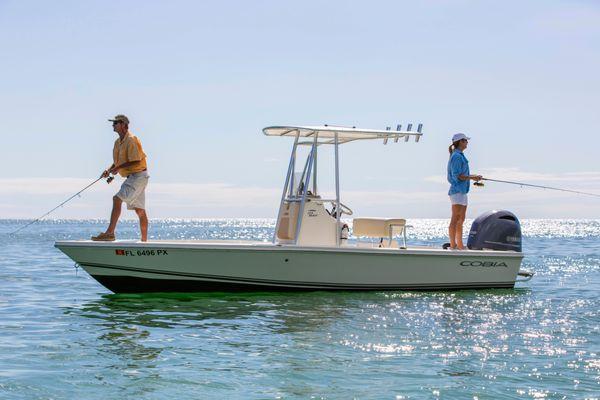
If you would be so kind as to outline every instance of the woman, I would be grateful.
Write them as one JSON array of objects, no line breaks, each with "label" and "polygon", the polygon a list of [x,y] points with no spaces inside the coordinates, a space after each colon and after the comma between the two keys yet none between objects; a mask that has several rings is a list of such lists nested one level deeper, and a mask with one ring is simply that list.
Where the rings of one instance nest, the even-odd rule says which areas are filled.
[{"label": "woman", "polygon": [[450,248],[462,250],[464,249],[462,238],[463,232],[463,225],[465,218],[468,201],[467,194],[469,192],[470,180],[479,181],[483,178],[479,175],[470,175],[468,160],[466,158],[463,152],[467,148],[469,139],[464,133],[458,133],[452,136],[452,144],[449,148],[450,157],[448,162],[447,171],[447,179],[451,186],[448,192],[452,206],[452,215],[449,227]]}]

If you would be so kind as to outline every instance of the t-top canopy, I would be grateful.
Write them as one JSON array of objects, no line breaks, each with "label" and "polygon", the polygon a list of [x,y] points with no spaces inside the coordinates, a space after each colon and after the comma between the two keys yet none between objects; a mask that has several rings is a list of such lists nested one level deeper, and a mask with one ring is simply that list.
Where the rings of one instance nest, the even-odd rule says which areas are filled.
[{"label": "t-top canopy", "polygon": [[362,129],[353,127],[331,126],[327,125],[319,126],[275,126],[267,127],[263,129],[264,134],[268,136],[283,136],[296,137],[297,135],[301,138],[314,138],[316,134],[319,140],[319,144],[331,144],[335,143],[335,135],[337,132],[338,138],[338,143],[341,144],[356,140],[383,139],[384,143],[387,143],[388,139],[393,139],[396,143],[400,138],[404,138],[407,142],[412,135],[417,143],[422,135],[421,130],[422,124],[419,124],[417,131],[403,130],[398,129],[397,131],[388,130]]}]

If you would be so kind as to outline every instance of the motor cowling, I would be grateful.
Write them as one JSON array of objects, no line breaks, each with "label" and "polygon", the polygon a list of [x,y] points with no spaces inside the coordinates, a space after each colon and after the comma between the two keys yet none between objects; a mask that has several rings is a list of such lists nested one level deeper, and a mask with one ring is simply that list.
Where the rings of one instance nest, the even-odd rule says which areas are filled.
[{"label": "motor cowling", "polygon": [[474,220],[471,227],[468,238],[467,247],[473,250],[480,250],[485,249],[505,251],[511,250],[520,252],[522,250],[521,231],[520,223],[517,217],[512,213],[505,210],[499,211],[489,211],[484,213]]}]

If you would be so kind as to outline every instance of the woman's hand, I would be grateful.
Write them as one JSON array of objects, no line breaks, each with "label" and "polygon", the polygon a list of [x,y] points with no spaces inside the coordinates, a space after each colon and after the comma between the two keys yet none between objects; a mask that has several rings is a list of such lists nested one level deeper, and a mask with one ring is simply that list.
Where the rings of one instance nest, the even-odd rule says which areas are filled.
[{"label": "woman's hand", "polygon": [[471,175],[470,178],[471,179],[477,182],[481,181],[483,178],[483,176],[479,175]]}]

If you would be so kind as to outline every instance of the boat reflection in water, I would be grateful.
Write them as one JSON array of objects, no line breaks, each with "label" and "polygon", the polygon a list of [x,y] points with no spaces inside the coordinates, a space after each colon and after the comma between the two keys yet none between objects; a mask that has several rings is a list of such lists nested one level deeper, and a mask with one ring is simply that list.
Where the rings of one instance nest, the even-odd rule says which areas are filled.
[{"label": "boat reflection in water", "polygon": [[433,372],[450,376],[466,376],[478,373],[485,354],[476,353],[480,347],[490,352],[502,351],[507,336],[513,335],[505,321],[518,319],[527,320],[535,312],[525,300],[530,295],[526,289],[508,290],[445,292],[345,292],[210,294],[106,295],[79,308],[69,308],[67,312],[82,317],[91,338],[81,343],[104,370],[114,370],[117,380],[134,390],[159,391],[161,386],[151,382],[173,385],[169,371],[177,371],[177,382],[190,388],[236,385],[247,378],[249,382],[278,382],[278,390],[288,395],[315,390],[313,381],[289,378],[314,374],[316,365],[339,366],[351,373],[351,363],[360,364],[361,374],[374,362],[383,372],[391,361],[395,372],[410,377],[413,372],[410,364],[403,361],[409,355],[414,362],[440,360]]}]

